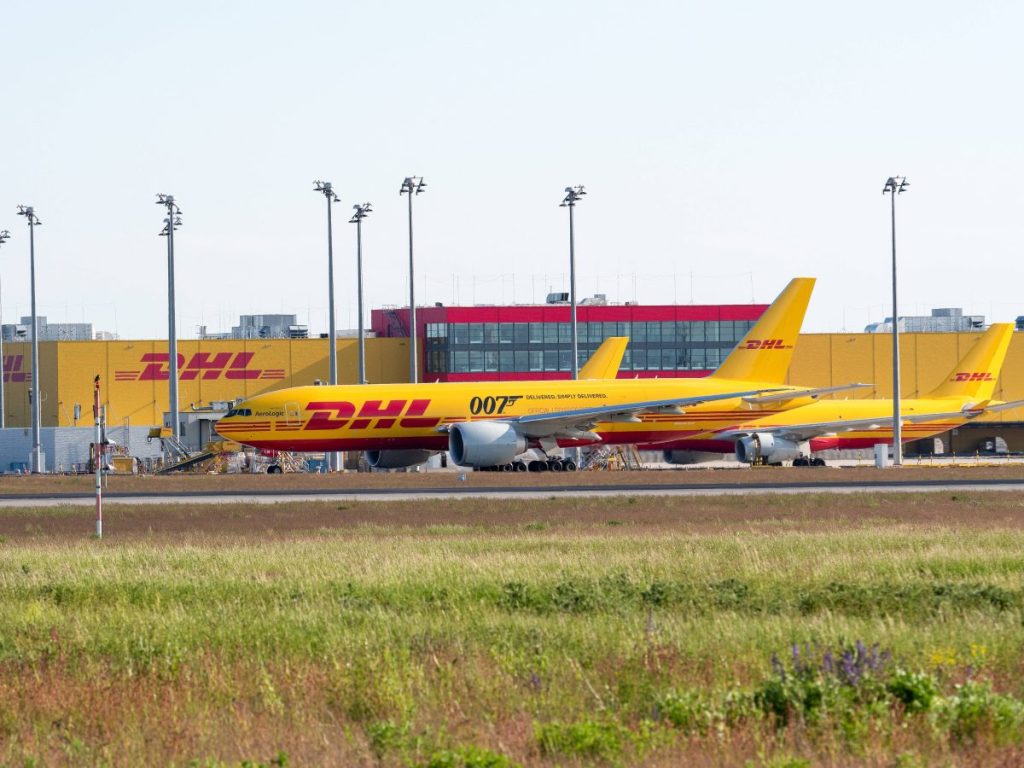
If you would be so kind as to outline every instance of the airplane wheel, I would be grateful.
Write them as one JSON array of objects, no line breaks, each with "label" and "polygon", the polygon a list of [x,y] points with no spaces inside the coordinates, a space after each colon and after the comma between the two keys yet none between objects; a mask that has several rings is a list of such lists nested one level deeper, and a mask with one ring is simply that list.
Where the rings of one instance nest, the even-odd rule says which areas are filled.
[{"label": "airplane wheel", "polygon": [[269,465],[266,470],[267,474],[279,474],[283,473],[283,469],[278,465]]},{"label": "airplane wheel", "polygon": [[811,466],[816,467],[825,467],[826,465],[825,460],[819,457],[815,457],[810,462]]},{"label": "airplane wheel", "polygon": [[571,460],[564,461],[564,470],[570,472],[577,471],[578,468],[575,462]]},{"label": "airplane wheel", "polygon": [[793,460],[793,467],[802,467],[809,466],[809,462],[807,458],[799,457]]},{"label": "airplane wheel", "polygon": [[505,472],[513,472],[514,468],[513,464],[509,463],[507,464],[502,465],[502,471]]},{"label": "airplane wheel", "polygon": [[539,461],[535,460],[530,462],[528,466],[528,471],[533,472],[543,472],[548,470],[547,463],[543,461]]},{"label": "airplane wheel", "polygon": [[528,468],[525,462],[521,461],[516,461],[513,465],[515,472],[527,472]]},{"label": "airplane wheel", "polygon": [[564,467],[563,462],[558,460],[552,460],[548,462],[548,467],[551,471],[558,472],[563,471]]}]

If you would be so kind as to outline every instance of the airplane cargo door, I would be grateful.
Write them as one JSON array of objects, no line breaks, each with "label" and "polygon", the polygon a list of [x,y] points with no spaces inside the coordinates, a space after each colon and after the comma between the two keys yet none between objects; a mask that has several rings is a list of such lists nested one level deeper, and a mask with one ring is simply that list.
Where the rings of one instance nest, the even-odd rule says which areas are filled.
[{"label": "airplane cargo door", "polygon": [[301,425],[302,421],[301,410],[300,405],[296,402],[290,402],[285,404],[285,421],[288,426],[296,426]]}]

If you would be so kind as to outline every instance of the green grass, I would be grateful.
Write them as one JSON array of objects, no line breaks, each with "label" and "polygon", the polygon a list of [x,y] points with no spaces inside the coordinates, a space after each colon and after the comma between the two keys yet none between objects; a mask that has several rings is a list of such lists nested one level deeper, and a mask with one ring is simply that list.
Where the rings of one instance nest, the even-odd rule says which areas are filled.
[{"label": "green grass", "polygon": [[[0,543],[0,763],[15,764],[163,762],[181,764],[352,764],[484,766],[580,764],[674,764],[698,754],[712,763],[792,764],[904,754],[906,762],[984,763],[1019,753],[1024,691],[1024,530],[830,522],[813,531],[732,529],[701,535],[665,527],[650,532],[606,524],[551,528],[535,517],[515,532],[447,524],[417,529],[356,528],[268,542],[215,539]],[[853,687],[821,671],[821,654],[850,648],[857,640],[891,654],[889,665]],[[814,670],[793,669],[789,656],[794,643],[819,655]]]}]

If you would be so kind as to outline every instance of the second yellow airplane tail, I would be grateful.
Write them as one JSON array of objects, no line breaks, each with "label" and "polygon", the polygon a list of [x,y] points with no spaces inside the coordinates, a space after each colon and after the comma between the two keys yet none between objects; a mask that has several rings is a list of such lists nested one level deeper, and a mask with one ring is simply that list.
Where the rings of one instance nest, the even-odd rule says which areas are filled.
[{"label": "second yellow airplane tail", "polygon": [[794,278],[711,376],[725,379],[784,384],[799,333],[815,282],[815,278]]},{"label": "second yellow airplane tail", "polygon": [[965,398],[977,403],[983,402],[991,399],[1014,331],[1014,325],[1009,323],[994,323],[964,356],[942,384],[926,396],[930,398]]},{"label": "second yellow airplane tail", "polygon": [[616,379],[629,339],[628,337],[608,337],[579,370],[578,379]]}]

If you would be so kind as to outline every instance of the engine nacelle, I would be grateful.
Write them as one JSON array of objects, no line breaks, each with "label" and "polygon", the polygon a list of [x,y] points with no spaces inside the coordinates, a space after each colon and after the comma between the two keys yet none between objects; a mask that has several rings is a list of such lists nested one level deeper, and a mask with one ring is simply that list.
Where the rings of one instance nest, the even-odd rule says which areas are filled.
[{"label": "engine nacelle", "polygon": [[809,447],[806,442],[798,443],[784,438],[780,438],[770,433],[757,433],[738,439],[735,445],[735,456],[738,461],[746,463],[754,463],[761,459],[770,464],[795,459],[809,454]]},{"label": "engine nacelle", "polygon": [[382,469],[395,469],[411,467],[426,462],[436,451],[421,449],[400,449],[396,450],[375,450],[363,452],[371,468]]},{"label": "engine nacelle", "polygon": [[700,451],[678,450],[663,450],[663,462],[674,465],[689,465],[713,461],[722,460],[723,453],[716,453]]},{"label": "engine nacelle", "polygon": [[480,421],[455,424],[449,429],[449,450],[453,461],[460,466],[495,466],[509,463],[526,450],[526,440],[509,423]]}]

